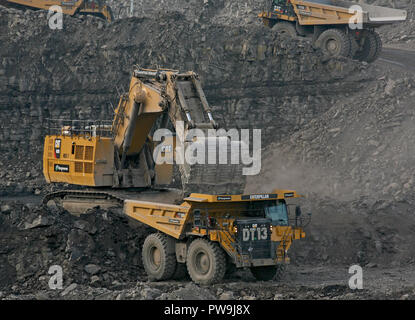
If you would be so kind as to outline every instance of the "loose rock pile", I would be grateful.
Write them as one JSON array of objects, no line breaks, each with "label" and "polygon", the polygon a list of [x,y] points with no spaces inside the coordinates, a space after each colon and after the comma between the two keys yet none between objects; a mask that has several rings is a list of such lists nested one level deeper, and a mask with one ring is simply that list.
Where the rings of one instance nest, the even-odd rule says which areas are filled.
[{"label": "loose rock pile", "polygon": [[125,218],[111,211],[104,211],[97,209],[79,218],[57,208],[51,208],[34,205],[24,205],[14,202],[2,203],[0,217],[0,291],[4,290],[16,294],[49,289],[48,282],[50,278],[48,274],[50,268],[55,265],[62,267],[63,271],[64,289],[73,283],[80,285],[112,287],[125,282],[133,282],[146,279],[141,264],[141,245],[150,228],[139,225],[131,226]]}]

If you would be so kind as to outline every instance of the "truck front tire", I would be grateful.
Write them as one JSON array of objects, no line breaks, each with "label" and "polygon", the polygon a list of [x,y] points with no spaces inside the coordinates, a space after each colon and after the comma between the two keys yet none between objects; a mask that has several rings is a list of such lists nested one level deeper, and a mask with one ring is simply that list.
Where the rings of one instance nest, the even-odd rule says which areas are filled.
[{"label": "truck front tire", "polygon": [[219,282],[223,279],[226,271],[226,257],[224,252],[217,243],[214,243],[204,239],[197,239],[192,241],[188,250],[186,262],[188,271],[191,278],[195,283],[202,284],[211,284]]},{"label": "truck front tire", "polygon": [[320,48],[326,56],[335,57],[342,56],[347,57],[350,53],[350,40],[348,35],[344,31],[340,29],[336,29],[332,28],[325,31],[321,33],[316,42],[316,46]]},{"label": "truck front tire", "polygon": [[145,270],[150,280],[167,280],[172,278],[176,270],[177,261],[176,259],[174,239],[166,235],[159,233],[155,233],[148,235],[144,242],[142,252],[142,259]]}]

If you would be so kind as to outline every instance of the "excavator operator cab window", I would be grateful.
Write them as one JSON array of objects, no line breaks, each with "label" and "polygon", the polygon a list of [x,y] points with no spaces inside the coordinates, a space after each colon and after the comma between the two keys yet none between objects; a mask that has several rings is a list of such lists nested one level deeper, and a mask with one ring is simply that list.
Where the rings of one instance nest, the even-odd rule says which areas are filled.
[{"label": "excavator operator cab window", "polygon": [[284,200],[278,200],[274,201],[267,201],[264,208],[265,213],[265,217],[271,219],[272,221],[271,225],[275,226],[277,225],[284,226],[288,226],[288,217],[287,208],[286,204]]}]

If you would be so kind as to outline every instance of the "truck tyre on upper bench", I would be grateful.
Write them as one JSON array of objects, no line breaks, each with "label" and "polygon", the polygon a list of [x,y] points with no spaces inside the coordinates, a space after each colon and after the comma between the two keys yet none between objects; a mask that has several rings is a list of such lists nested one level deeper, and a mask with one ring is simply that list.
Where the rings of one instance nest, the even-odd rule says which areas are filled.
[{"label": "truck tyre on upper bench", "polygon": [[176,271],[177,263],[175,249],[175,240],[167,235],[159,233],[154,233],[149,235],[148,235],[144,242],[142,250],[142,259],[145,270],[150,280],[167,280],[172,278]]},{"label": "truck tyre on upper bench", "polygon": [[297,32],[294,24],[290,23],[291,22],[279,21],[271,29],[279,34],[283,34],[289,36],[293,38],[297,38]]},{"label": "truck tyre on upper bench", "polygon": [[346,57],[350,55],[350,40],[348,35],[344,31],[340,29],[336,29],[332,28],[322,32],[316,41],[316,46],[320,48],[325,55],[335,57],[342,56]]},{"label": "truck tyre on upper bench", "polygon": [[359,50],[355,54],[354,58],[361,61],[365,61],[370,63],[375,61],[379,56],[382,49],[382,42],[380,37],[377,32],[370,30],[362,30],[362,37],[361,41],[363,42]]},{"label": "truck tyre on upper bench", "polygon": [[222,248],[217,244],[204,239],[197,239],[192,241],[188,249],[186,261],[187,269],[191,278],[195,283],[204,284],[210,284],[220,282],[224,277],[226,270],[226,257]]}]

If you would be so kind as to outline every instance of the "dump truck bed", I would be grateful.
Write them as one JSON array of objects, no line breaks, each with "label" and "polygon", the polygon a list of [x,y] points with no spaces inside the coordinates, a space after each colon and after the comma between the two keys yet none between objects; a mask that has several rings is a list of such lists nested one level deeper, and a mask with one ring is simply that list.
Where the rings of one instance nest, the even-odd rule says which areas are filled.
[{"label": "dump truck bed", "polygon": [[339,0],[322,0],[304,1],[292,0],[291,2],[293,5],[299,19],[299,23],[303,25],[312,24],[318,24],[316,20],[323,24],[348,24],[354,13],[353,9],[350,14],[348,9],[359,5],[362,9],[362,23],[368,25],[380,25],[398,22],[406,20],[407,14],[406,10],[401,10],[349,1]]}]

